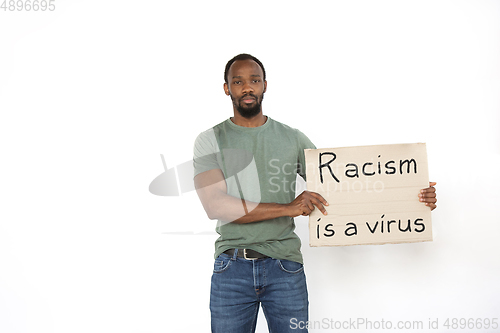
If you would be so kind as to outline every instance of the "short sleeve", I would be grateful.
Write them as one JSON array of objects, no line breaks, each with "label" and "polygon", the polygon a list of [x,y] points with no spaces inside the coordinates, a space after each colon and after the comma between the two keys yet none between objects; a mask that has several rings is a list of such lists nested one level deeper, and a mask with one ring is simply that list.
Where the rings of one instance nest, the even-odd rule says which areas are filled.
[{"label": "short sleeve", "polygon": [[219,154],[219,149],[213,128],[206,131],[199,134],[195,141],[193,155],[193,161],[194,173],[193,177],[203,172],[214,169],[221,169],[218,159]]},{"label": "short sleeve", "polygon": [[306,179],[306,166],[304,149],[316,149],[316,146],[311,142],[307,136],[300,131],[296,129],[297,133],[298,147],[299,151],[298,156],[298,165],[297,172],[305,181]]}]

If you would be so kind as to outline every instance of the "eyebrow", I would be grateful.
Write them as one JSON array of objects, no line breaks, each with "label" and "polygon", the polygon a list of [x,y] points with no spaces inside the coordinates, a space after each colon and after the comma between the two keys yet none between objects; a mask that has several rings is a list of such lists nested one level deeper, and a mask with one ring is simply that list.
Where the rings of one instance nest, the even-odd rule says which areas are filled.
[{"label": "eyebrow", "polygon": [[[262,77],[260,75],[254,74],[249,76],[253,77]],[[232,77],[233,79],[238,78],[242,78],[242,76],[234,76]]]}]

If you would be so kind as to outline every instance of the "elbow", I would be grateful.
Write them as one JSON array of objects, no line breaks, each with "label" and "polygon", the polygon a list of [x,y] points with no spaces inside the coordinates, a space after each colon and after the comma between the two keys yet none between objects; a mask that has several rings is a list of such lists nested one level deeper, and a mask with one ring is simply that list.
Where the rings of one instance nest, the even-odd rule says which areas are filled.
[{"label": "elbow", "polygon": [[220,213],[218,208],[211,204],[208,204],[205,208],[206,213],[208,218],[211,220],[217,220],[221,218]]},{"label": "elbow", "polygon": [[208,212],[208,210],[206,213],[208,218],[211,220],[216,220],[218,219],[216,215],[212,212]]},{"label": "elbow", "polygon": [[228,222],[234,222],[234,218],[231,213],[231,212],[226,209],[228,208],[222,205],[208,205],[205,209],[207,216],[210,220],[218,220]]}]

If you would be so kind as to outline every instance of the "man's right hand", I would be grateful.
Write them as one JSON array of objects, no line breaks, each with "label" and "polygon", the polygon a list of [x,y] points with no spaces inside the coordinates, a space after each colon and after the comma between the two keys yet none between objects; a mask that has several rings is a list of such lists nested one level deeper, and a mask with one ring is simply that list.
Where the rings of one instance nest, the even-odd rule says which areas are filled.
[{"label": "man's right hand", "polygon": [[324,215],[327,215],[326,208],[325,210],[324,206],[328,206],[328,202],[319,194],[315,192],[303,191],[300,195],[295,198],[291,203],[287,205],[290,211],[289,216],[294,217],[301,215],[307,216],[315,209],[315,205]]}]

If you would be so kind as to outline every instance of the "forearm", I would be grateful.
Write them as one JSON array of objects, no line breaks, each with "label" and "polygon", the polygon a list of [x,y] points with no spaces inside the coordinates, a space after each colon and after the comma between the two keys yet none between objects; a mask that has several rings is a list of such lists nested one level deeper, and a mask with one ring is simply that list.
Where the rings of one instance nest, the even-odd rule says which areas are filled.
[{"label": "forearm", "polygon": [[[269,203],[258,203],[240,199],[227,194],[227,188],[221,169],[213,169],[197,175],[194,179],[196,190],[202,204],[207,214],[210,219],[216,219],[227,222],[240,223],[238,224],[255,222],[272,219],[285,216],[295,217],[304,214],[305,210],[298,197],[292,202],[287,204]],[[299,197],[303,197],[302,193]]]},{"label": "forearm", "polygon": [[258,204],[251,202],[246,201],[245,203],[247,206],[247,210],[246,214],[239,218],[233,221],[233,223],[241,224],[255,222],[272,219],[285,216],[290,216],[287,205],[286,204],[270,203],[260,203]]},{"label": "forearm", "polygon": [[246,200],[239,199],[226,194],[220,194],[210,200],[210,206],[205,208],[210,218],[240,224],[249,223],[272,219],[284,216],[290,216],[290,210],[288,204],[266,203],[257,203]]}]

